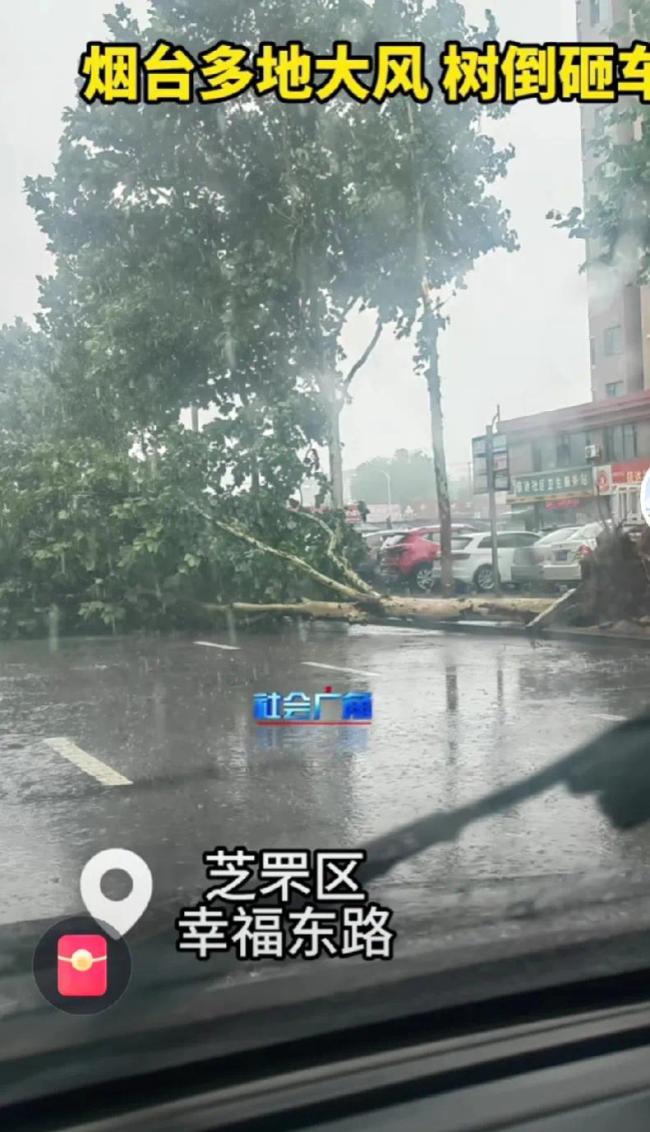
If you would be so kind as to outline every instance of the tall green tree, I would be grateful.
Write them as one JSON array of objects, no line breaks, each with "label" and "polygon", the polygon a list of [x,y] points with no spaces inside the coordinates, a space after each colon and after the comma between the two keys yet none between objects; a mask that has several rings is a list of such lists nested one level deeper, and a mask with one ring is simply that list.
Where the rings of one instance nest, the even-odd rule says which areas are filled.
[{"label": "tall green tree", "polygon": [[[473,264],[482,256],[497,248],[513,251],[518,247],[508,213],[490,187],[506,173],[513,148],[500,149],[486,127],[485,110],[472,100],[456,106],[447,105],[436,86],[427,103],[394,98],[387,108],[379,108],[362,120],[367,136],[356,152],[377,184],[377,203],[371,219],[374,228],[391,232],[380,274],[371,279],[366,301],[379,307],[384,318],[394,319],[398,335],[413,335],[415,367],[427,383],[435,481],[441,530],[441,579],[444,592],[453,590],[451,551],[451,514],[444,442],[441,376],[439,366],[439,335],[449,319],[445,302],[464,284]],[[419,0],[379,0],[372,6],[368,31],[371,38],[391,41],[408,40],[434,45],[434,53],[450,40],[473,46],[498,36],[491,16],[482,30],[467,23],[463,5],[453,0],[441,0],[430,6]]]},{"label": "tall green tree", "polygon": [[[68,113],[55,176],[29,181],[29,196],[56,257],[57,274],[42,287],[43,324],[60,345],[59,383],[77,391],[80,423],[91,433],[166,427],[184,405],[216,408],[220,428],[232,427],[242,469],[244,436],[252,436],[247,472],[258,479],[261,450],[270,431],[286,435],[288,419],[294,422],[292,442],[310,453],[307,471],[312,471],[314,445],[325,440],[338,456],[337,430],[341,404],[336,378],[339,330],[358,297],[361,263],[346,252],[352,205],[345,207],[345,154],[351,144],[350,129],[340,108],[291,106],[248,99],[246,115],[238,103],[188,107],[76,106]],[[148,41],[164,38],[198,52],[215,41],[214,4],[194,4],[152,3]],[[292,19],[289,4],[224,3],[220,7],[219,34],[233,43],[280,39]],[[305,21],[312,38],[330,46],[337,33],[337,4],[321,2]],[[141,38],[140,28],[122,4],[107,24],[113,39],[123,42]],[[340,459],[334,459],[335,499],[342,501]]]},{"label": "tall green tree", "polygon": [[[450,109],[437,91],[424,105],[399,95],[381,104],[357,103],[344,94],[323,104],[295,104],[250,94],[218,105],[89,107],[79,101],[67,117],[55,175],[30,182],[30,198],[56,257],[57,273],[43,288],[43,321],[59,347],[58,381],[79,390],[78,403],[93,431],[164,428],[184,405],[215,406],[220,428],[233,434],[239,465],[253,482],[264,481],[263,465],[280,414],[295,450],[311,453],[323,439],[328,444],[334,500],[342,498],[339,420],[355,371],[379,340],[380,326],[392,321],[399,334],[415,334],[415,366],[425,375],[429,392],[435,473],[442,522],[443,578],[449,584],[450,531],[437,344],[442,324],[439,295],[461,285],[476,258],[495,247],[514,247],[506,213],[488,188],[505,171],[508,157],[484,131],[481,109],[472,103]],[[445,0],[427,8],[417,0],[318,0],[297,12],[290,0],[221,0],[217,27],[212,0],[152,0],[145,47],[160,39],[186,47],[195,57],[218,39],[257,48],[260,43],[299,40],[315,53],[330,53],[334,42],[349,39],[358,53],[372,56],[376,42],[420,41],[441,46],[448,38],[469,42],[491,32],[468,28],[461,3]],[[360,359],[343,363],[340,342],[346,319],[356,309],[374,309],[378,322]],[[117,42],[142,41],[141,31],[123,4],[107,24]]]}]

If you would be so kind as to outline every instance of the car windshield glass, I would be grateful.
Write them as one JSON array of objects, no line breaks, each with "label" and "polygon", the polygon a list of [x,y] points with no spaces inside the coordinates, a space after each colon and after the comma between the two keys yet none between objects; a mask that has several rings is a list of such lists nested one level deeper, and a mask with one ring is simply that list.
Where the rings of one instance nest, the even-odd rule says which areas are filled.
[{"label": "car windshield glass", "polygon": [[[395,957],[468,955],[486,924],[505,947],[511,906],[523,909],[539,882],[569,893],[576,878],[606,868],[617,899],[631,865],[650,869],[650,831],[605,821],[592,794],[518,795],[457,838],[470,808],[645,708],[650,682],[650,105],[639,72],[608,64],[646,39],[650,0],[498,2],[492,17],[482,0],[180,2],[176,0],[22,0],[3,9],[3,232],[0,298],[0,826],[0,928],[17,965],[0,987],[3,1016],[48,1007],[60,1046],[81,1044],[75,1012],[131,1024],[149,945],[162,948],[160,1005],[194,979],[211,989],[197,1008],[209,1012],[214,980],[251,996],[259,984],[332,965],[381,986]],[[373,874],[369,855],[394,831],[435,811],[451,817],[446,835]],[[589,924],[607,934],[614,924],[598,903]]]}]

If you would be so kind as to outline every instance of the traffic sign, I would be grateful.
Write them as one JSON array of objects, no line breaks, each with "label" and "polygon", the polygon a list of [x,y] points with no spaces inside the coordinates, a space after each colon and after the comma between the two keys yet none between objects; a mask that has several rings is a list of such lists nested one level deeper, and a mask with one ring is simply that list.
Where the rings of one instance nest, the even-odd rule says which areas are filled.
[{"label": "traffic sign", "polygon": [[[503,434],[493,434],[493,453],[494,491],[508,491],[510,487],[509,461],[507,437]],[[483,494],[488,492],[486,437],[483,435],[472,439],[473,490],[474,494]]]}]

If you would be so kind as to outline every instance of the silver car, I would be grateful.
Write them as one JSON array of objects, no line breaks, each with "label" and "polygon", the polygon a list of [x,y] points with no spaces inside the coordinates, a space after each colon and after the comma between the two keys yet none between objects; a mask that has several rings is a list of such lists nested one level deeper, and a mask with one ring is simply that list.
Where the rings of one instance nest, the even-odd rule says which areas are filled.
[{"label": "silver car", "polygon": [[406,530],[397,529],[392,529],[376,530],[362,533],[362,536],[369,556],[375,568],[378,566],[380,552],[385,543],[392,537],[402,537]]},{"label": "silver car", "polygon": [[530,587],[543,584],[543,564],[551,560],[553,552],[560,543],[564,543],[578,528],[574,526],[566,526],[543,535],[533,546],[521,547],[515,550],[511,571],[512,581],[514,585]]},{"label": "silver car", "polygon": [[595,521],[578,528],[569,538],[554,547],[551,558],[543,563],[542,567],[543,581],[552,584],[558,583],[564,584],[580,582],[582,575],[581,564],[584,558],[589,557],[595,550],[598,538],[603,530],[603,522]]}]

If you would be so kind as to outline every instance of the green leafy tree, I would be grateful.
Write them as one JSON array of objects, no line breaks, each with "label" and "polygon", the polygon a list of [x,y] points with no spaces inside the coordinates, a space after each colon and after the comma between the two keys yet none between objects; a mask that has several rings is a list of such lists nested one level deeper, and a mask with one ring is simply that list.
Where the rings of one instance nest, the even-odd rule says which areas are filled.
[{"label": "green leafy tree", "polygon": [[27,438],[44,438],[51,435],[61,424],[61,408],[50,380],[52,361],[51,345],[45,335],[34,330],[19,318],[13,325],[6,325],[0,328],[0,429],[4,432],[12,432]]},{"label": "green leafy tree", "polygon": [[221,438],[174,427],[164,435],[155,471],[138,456],[109,450],[99,440],[35,440],[5,433],[0,440],[0,637],[43,635],[53,615],[61,632],[74,632],[86,626],[101,629],[165,628],[207,623],[202,603],[242,601],[283,601],[326,596],[339,585],[345,595],[347,563],[361,563],[363,547],[356,533],[338,524],[336,514],[327,519],[289,511],[273,487],[262,488],[258,495],[234,488],[213,490],[229,460]]},{"label": "green leafy tree", "polygon": [[402,449],[396,452],[392,458],[379,457],[361,464],[355,471],[351,484],[353,498],[361,498],[372,504],[382,504],[387,503],[389,492],[392,501],[399,504],[403,513],[407,507],[431,498],[434,479],[432,458],[421,451],[409,451]]},{"label": "green leafy tree", "polygon": [[[98,437],[127,427],[137,432],[166,427],[184,405],[213,406],[223,427],[229,423],[236,434],[240,459],[246,422],[256,441],[248,472],[259,480],[260,441],[267,419],[293,414],[297,442],[313,456],[314,444],[326,440],[332,449],[342,403],[335,388],[339,330],[359,294],[360,261],[347,252],[354,202],[347,208],[345,155],[351,143],[350,127],[339,106],[294,108],[270,101],[249,104],[250,114],[242,114],[240,103],[185,108],[76,105],[68,115],[55,176],[29,181],[29,197],[57,259],[57,274],[42,287],[43,324],[60,345],[59,382],[77,396],[80,426]],[[277,38],[292,21],[289,4],[221,4],[219,30],[225,40],[254,42]],[[214,5],[197,2],[189,20],[186,5],[153,2],[149,37],[183,42],[197,53],[214,39]],[[311,35],[329,46],[337,34],[338,5],[322,2],[304,19]],[[116,41],[140,38],[140,29],[122,4],[107,24]]]},{"label": "green leafy tree", "polygon": [[[470,104],[450,110],[439,97],[422,106],[398,97],[381,106],[356,104],[342,95],[324,105],[298,105],[250,96],[219,105],[87,107],[80,101],[67,117],[56,175],[30,182],[30,198],[57,258],[57,274],[43,290],[44,322],[62,347],[59,380],[86,391],[77,398],[99,435],[111,427],[165,427],[183,405],[215,405],[220,420],[234,425],[243,407],[253,422],[280,404],[286,417],[308,398],[316,408],[307,414],[314,431],[296,436],[306,451],[324,437],[329,447],[334,502],[342,498],[339,419],[354,376],[378,341],[382,324],[394,320],[400,334],[417,329],[417,365],[428,378],[438,493],[448,511],[436,342],[442,320],[435,297],[442,288],[460,285],[475,259],[495,246],[512,246],[505,213],[486,187],[505,171],[507,157],[481,129],[481,109]],[[318,0],[298,14],[289,0],[222,0],[216,30],[213,2],[199,0],[190,8],[179,0],[152,0],[148,39],[181,43],[196,55],[217,37],[250,45],[299,39],[316,52],[329,51],[334,40],[349,38],[360,52],[371,54],[376,40],[466,41],[480,34],[466,27],[462,5],[446,0],[427,10],[414,0],[380,0],[371,8],[360,0]],[[378,321],[363,355],[345,370],[339,334],[351,310],[375,309]],[[140,29],[122,4],[108,26],[117,41],[141,39]],[[250,476],[259,480],[259,444],[248,456]]]}]

